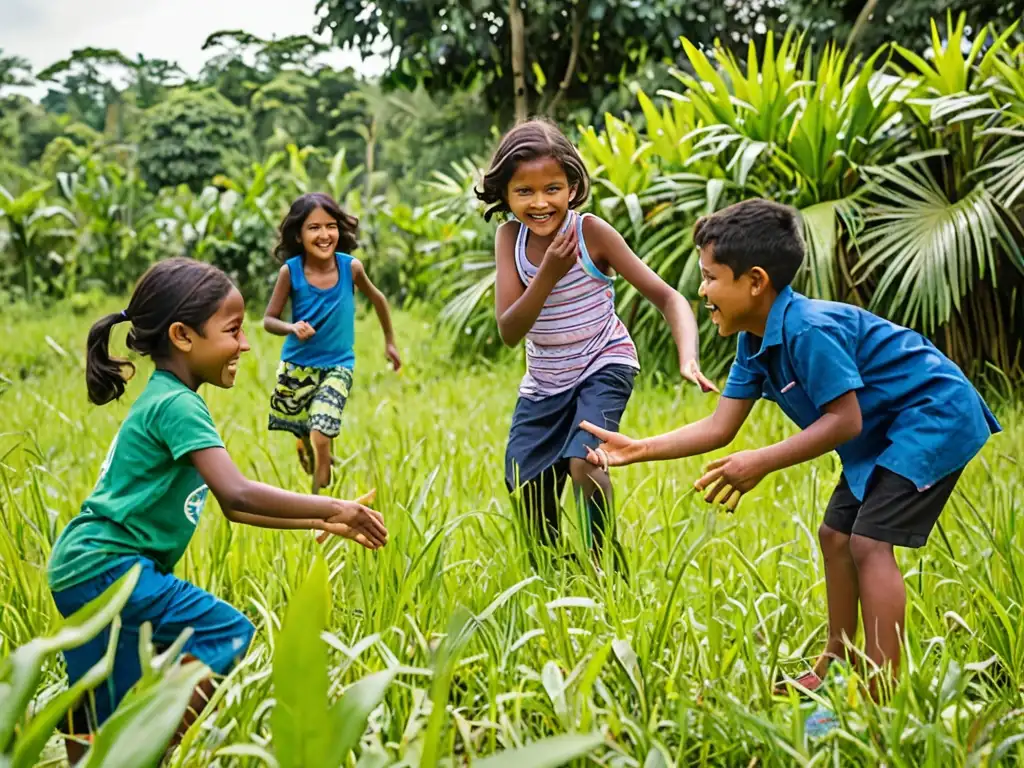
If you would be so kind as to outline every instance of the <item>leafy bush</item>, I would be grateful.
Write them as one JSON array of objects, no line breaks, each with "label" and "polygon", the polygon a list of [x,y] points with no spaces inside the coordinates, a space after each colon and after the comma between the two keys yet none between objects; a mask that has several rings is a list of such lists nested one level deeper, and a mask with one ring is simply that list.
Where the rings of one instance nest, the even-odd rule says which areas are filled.
[{"label": "leafy bush", "polygon": [[140,137],[139,162],[143,175],[152,190],[184,184],[197,192],[215,176],[236,171],[251,154],[251,134],[247,114],[213,90],[200,91],[181,90],[173,92],[168,99],[147,111]]}]

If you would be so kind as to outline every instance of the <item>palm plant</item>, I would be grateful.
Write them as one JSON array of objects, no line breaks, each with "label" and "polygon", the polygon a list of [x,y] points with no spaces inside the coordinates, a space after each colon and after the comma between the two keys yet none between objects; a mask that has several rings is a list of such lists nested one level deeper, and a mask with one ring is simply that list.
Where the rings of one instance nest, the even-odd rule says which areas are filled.
[{"label": "palm plant", "polygon": [[1016,25],[997,35],[986,26],[968,49],[965,43],[965,16],[955,23],[948,17],[945,42],[932,21],[933,46],[928,60],[897,46],[898,52],[910,65],[901,74],[910,88],[901,112],[922,151],[889,164],[864,169],[872,184],[866,207],[866,232],[862,238],[863,254],[854,272],[861,281],[875,283],[872,307],[894,319],[940,337],[947,352],[962,362],[976,357],[1009,372],[1020,367],[1021,324],[1017,307],[1024,284],[1024,230],[1021,226],[1020,188],[1024,180],[1024,146],[1021,142],[1024,116],[1018,51],[1008,52],[1005,45]]},{"label": "palm plant", "polygon": [[52,261],[47,257],[54,252],[46,248],[47,241],[54,236],[61,236],[68,233],[53,228],[52,223],[61,218],[72,226],[76,223],[74,214],[63,206],[46,204],[46,195],[53,185],[48,182],[42,182],[17,195],[0,185],[0,219],[6,223],[6,236],[0,239],[0,252],[7,251],[12,255],[15,273],[20,273],[21,288],[26,299],[32,300],[38,288],[47,289],[51,270],[47,267]]}]

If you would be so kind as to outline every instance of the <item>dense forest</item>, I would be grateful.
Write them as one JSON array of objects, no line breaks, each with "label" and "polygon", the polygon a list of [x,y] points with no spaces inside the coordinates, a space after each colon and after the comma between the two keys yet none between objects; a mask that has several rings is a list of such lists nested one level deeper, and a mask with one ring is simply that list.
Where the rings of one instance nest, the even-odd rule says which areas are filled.
[{"label": "dense forest", "polygon": [[[474,200],[473,186],[499,133],[524,115],[548,115],[578,141],[597,183],[590,205],[619,225],[638,254],[693,299],[696,285],[688,228],[697,215],[754,194],[780,199],[802,210],[811,254],[800,287],[814,295],[858,302],[926,332],[975,373],[1020,376],[1022,331],[1021,136],[1024,102],[1019,2],[962,2],[946,10],[930,0],[896,2],[619,2],[580,0],[555,7],[541,0],[434,2],[322,0],[308,35],[263,40],[242,30],[219,31],[206,39],[207,63],[197,74],[184,73],[174,62],[87,47],[34,73],[20,58],[0,54],[0,285],[6,300],[46,300],[125,291],[149,262],[172,253],[187,253],[225,267],[255,300],[268,291],[275,224],[291,197],[308,189],[326,189],[361,219],[362,253],[377,280],[399,304],[421,301],[458,330],[458,348],[472,355],[495,353],[497,344],[487,300],[492,281],[490,232]],[[389,53],[389,71],[374,79],[321,64],[319,56],[337,45]],[[654,361],[670,357],[668,336],[628,290],[620,307]],[[711,368],[721,370],[730,354],[709,336]],[[18,92],[28,83],[47,89],[38,104]]]}]

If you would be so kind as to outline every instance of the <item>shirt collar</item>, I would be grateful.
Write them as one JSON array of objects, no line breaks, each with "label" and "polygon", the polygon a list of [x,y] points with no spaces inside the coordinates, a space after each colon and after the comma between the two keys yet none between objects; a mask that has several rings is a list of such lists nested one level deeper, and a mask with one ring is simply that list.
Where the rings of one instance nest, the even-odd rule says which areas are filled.
[{"label": "shirt collar", "polygon": [[786,286],[778,295],[773,303],[768,316],[765,329],[765,334],[762,340],[760,348],[753,356],[755,358],[760,357],[769,347],[780,345],[782,341],[783,324],[786,310],[794,298],[794,292],[790,286]]}]

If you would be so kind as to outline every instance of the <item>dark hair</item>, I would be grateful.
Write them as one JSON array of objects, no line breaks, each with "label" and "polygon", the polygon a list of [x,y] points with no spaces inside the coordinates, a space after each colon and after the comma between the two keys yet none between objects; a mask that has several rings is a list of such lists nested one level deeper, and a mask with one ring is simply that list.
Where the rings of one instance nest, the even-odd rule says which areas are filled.
[{"label": "dark hair", "polygon": [[132,326],[127,338],[127,348],[156,360],[166,359],[170,353],[169,329],[173,323],[180,322],[201,333],[206,322],[217,310],[234,286],[226,274],[214,266],[188,258],[172,258],[153,265],[138,282],[126,310],[108,315],[96,322],[89,331],[87,343],[86,376],[89,400],[96,405],[103,405],[121,397],[127,382],[135,372],[135,366],[127,359],[111,357],[109,353],[110,334],[113,326],[129,320]]},{"label": "dark hair", "polygon": [[713,214],[700,218],[693,228],[693,243],[700,248],[713,245],[713,256],[716,262],[730,267],[736,278],[755,267],[760,267],[766,272],[774,288],[780,291],[792,282],[804,258],[804,244],[797,212],[793,208],[764,199],[750,199],[735,204]]},{"label": "dark hair", "polygon": [[508,212],[507,187],[519,164],[540,158],[551,157],[561,164],[570,185],[576,188],[568,207],[572,210],[585,202],[589,194],[590,182],[584,162],[574,146],[552,122],[540,118],[521,123],[510,130],[502,139],[482,180],[482,188],[474,190],[480,200],[491,206],[485,213],[485,219],[489,220],[495,213]]},{"label": "dark hair", "polygon": [[322,209],[337,222],[339,230],[339,239],[338,246],[341,251],[350,254],[358,248],[356,236],[358,229],[358,219],[344,211],[330,195],[318,192],[303,194],[294,201],[279,228],[279,240],[274,252],[277,258],[282,262],[302,251],[301,231],[306,218],[318,208]]}]

